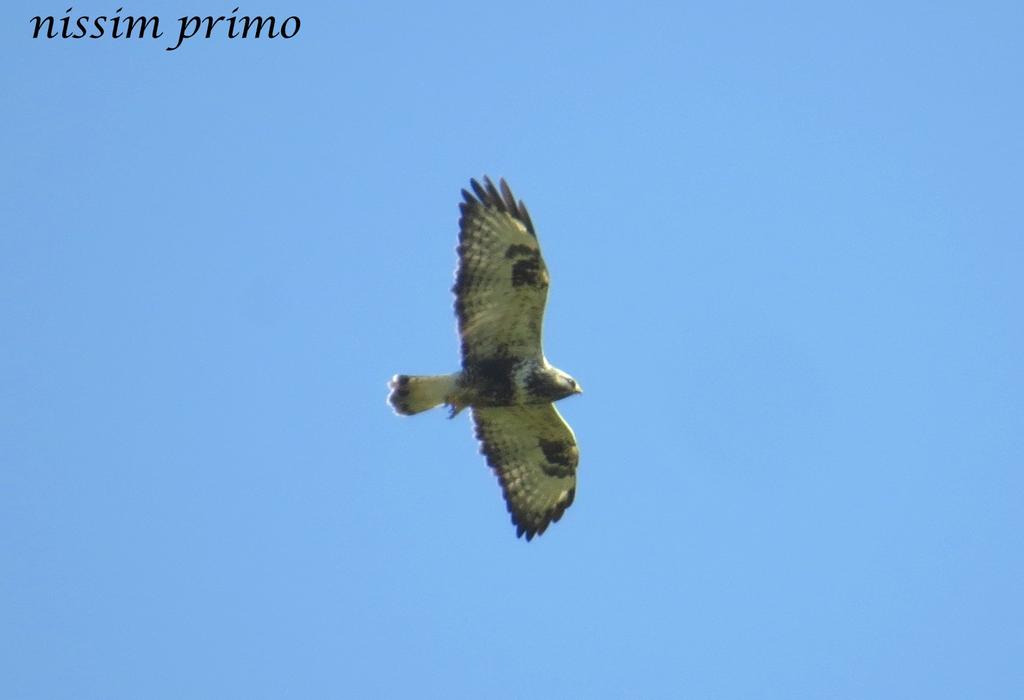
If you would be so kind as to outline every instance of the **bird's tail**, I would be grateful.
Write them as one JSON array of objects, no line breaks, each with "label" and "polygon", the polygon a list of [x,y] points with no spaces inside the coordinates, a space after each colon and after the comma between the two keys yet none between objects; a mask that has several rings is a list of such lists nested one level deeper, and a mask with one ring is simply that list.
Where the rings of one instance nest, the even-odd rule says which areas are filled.
[{"label": "bird's tail", "polygon": [[387,400],[397,413],[404,415],[413,415],[427,410],[444,403],[454,404],[453,396],[457,385],[457,374],[425,376],[395,375],[389,382],[390,393]]}]

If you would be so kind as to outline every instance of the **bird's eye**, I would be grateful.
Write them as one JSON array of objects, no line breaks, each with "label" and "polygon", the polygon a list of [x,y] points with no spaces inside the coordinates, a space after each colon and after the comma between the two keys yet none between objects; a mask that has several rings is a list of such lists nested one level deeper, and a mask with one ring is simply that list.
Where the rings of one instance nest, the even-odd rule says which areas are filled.
[{"label": "bird's eye", "polygon": [[572,388],[576,388],[576,383],[574,379],[570,378],[569,381],[569,383]]}]

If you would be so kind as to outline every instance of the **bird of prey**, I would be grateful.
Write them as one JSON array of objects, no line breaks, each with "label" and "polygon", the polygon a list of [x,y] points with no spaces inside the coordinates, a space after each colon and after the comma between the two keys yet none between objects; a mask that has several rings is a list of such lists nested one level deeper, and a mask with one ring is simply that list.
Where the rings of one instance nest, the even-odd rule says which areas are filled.
[{"label": "bird of prey", "polygon": [[497,188],[486,176],[481,183],[471,179],[472,192],[462,189],[458,260],[453,290],[461,345],[461,370],[451,374],[428,376],[395,375],[390,381],[388,401],[397,413],[411,416],[444,403],[450,407],[450,418],[469,406],[483,454],[498,478],[517,536],[530,540],[559,519],[574,500],[579,453],[573,431],[556,410],[553,402],[583,391],[571,376],[549,364],[542,350],[542,322],[550,280],[533,225],[524,203],[516,200],[503,178]]}]

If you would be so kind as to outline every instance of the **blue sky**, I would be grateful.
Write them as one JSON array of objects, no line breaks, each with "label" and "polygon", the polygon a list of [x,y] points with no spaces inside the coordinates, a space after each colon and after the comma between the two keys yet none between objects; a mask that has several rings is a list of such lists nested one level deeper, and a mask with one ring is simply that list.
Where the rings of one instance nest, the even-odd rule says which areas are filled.
[{"label": "blue sky", "polygon": [[[359,697],[1016,698],[1024,696],[1024,428],[1022,39],[1019,3],[687,3],[637,6],[590,3],[244,3],[240,13],[301,16],[301,32],[290,41],[192,40],[170,53],[165,40],[31,40],[29,18],[67,5],[13,2],[2,9],[0,276],[0,691],[9,698]],[[541,539],[518,541],[465,416],[395,417],[383,401],[392,373],[453,371],[458,363],[451,293],[460,188],[483,174],[505,177],[531,210],[553,279],[544,340],[549,359],[581,380],[587,392],[560,404],[582,447],[576,504]],[[236,5],[208,1],[125,4],[123,14],[226,14]],[[113,13],[116,3],[75,3],[74,14]]]}]

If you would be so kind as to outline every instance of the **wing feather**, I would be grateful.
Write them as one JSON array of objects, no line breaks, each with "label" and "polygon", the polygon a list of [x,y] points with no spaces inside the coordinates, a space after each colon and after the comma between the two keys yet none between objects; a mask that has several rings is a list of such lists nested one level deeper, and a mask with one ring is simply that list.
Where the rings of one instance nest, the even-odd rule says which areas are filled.
[{"label": "wing feather", "polygon": [[470,182],[472,193],[462,189],[464,202],[460,204],[461,215],[456,280],[453,289],[462,347],[463,368],[481,359],[501,357],[543,358],[541,334],[549,280],[548,274],[530,217],[523,203],[515,199],[507,183],[502,178],[499,189],[485,176],[482,184],[475,179]]},{"label": "wing feather", "polygon": [[481,441],[481,451],[498,477],[518,537],[525,534],[527,541],[544,532],[551,522],[557,522],[574,500],[579,453],[573,431],[551,403],[494,408],[472,407],[477,438]]}]

